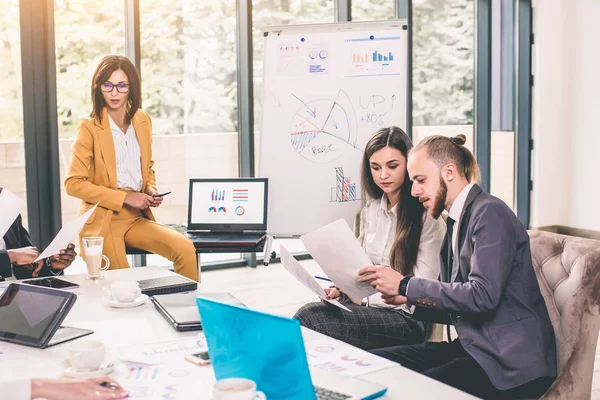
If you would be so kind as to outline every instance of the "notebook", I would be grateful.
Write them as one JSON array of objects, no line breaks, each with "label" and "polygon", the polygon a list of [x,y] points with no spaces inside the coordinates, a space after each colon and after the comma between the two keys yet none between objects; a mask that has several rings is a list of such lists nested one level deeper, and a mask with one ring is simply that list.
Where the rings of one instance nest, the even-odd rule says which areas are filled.
[{"label": "notebook", "polygon": [[138,282],[142,293],[151,296],[163,294],[167,294],[194,291],[197,289],[197,282],[194,281],[179,275],[170,276],[140,280]]},{"label": "notebook", "polygon": [[318,369],[309,370],[306,354],[299,321],[220,302],[208,298],[198,297],[197,302],[203,325],[215,376],[218,380],[233,377],[242,377],[256,381],[258,390],[263,391],[268,399],[304,400],[309,399],[372,399],[383,395],[388,390],[385,386],[360,379],[334,374]]},{"label": "notebook", "polygon": [[[152,302],[158,311],[171,325],[176,331],[185,331],[202,330],[202,325],[196,301],[198,294],[196,291],[184,293],[151,296]],[[231,294],[226,292],[216,292],[214,293],[202,293],[202,296],[218,300],[226,303],[244,306],[244,304]]]},{"label": "notebook", "polygon": [[258,245],[266,238],[267,215],[268,183],[267,178],[235,178],[231,179],[189,179],[189,193],[187,235],[194,243],[198,247],[204,243],[208,245],[229,246],[249,246]]}]

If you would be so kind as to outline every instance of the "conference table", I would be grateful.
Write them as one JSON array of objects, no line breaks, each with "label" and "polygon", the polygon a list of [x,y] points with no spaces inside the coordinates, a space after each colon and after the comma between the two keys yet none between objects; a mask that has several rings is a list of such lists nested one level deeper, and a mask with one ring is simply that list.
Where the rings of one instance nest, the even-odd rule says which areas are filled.
[{"label": "conference table", "polygon": [[[125,349],[146,344],[154,344],[188,338],[193,339],[199,336],[199,331],[185,332],[176,332],[156,310],[153,304],[149,301],[142,305],[134,308],[110,308],[102,300],[108,295],[108,286],[113,282],[123,280],[138,280],[162,277],[175,274],[164,267],[144,267],[107,271],[103,273],[104,279],[97,281],[86,280],[84,274],[68,275],[62,278],[80,285],[73,292],[77,294],[78,298],[62,325],[92,329],[94,334],[75,340],[99,340],[105,343],[117,365],[109,376],[120,382],[130,377],[131,368],[117,361],[119,352]],[[57,378],[62,376],[69,365],[67,351],[71,341],[41,350],[0,341],[0,379],[37,378]],[[446,400],[474,398],[472,396],[405,368],[397,364],[393,366],[361,376],[365,380],[383,384],[388,387],[387,393],[382,399],[427,399],[442,398]],[[194,399],[210,399],[215,378],[211,366],[196,366],[181,359],[182,367],[194,372],[188,379],[194,382]],[[325,336],[302,327],[304,342],[317,339]],[[154,391],[135,398],[183,398]],[[209,284],[198,284],[198,294],[212,292]],[[263,306],[261,311],[270,311]],[[235,291],[232,287],[231,293],[235,296]],[[246,304],[252,309],[253,304]]]}]

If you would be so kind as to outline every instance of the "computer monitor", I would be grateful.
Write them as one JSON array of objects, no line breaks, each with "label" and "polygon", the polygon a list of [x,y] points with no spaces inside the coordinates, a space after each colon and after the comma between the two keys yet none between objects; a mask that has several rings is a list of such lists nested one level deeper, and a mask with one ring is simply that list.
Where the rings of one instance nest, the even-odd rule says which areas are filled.
[{"label": "computer monitor", "polygon": [[219,232],[266,231],[267,222],[268,188],[268,178],[233,178],[231,179],[189,179],[188,230],[207,230]]}]

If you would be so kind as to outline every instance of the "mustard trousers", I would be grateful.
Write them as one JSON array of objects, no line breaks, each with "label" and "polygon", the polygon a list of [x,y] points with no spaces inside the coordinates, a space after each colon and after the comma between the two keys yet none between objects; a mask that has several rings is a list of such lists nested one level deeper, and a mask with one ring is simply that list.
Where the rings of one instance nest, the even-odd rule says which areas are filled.
[{"label": "mustard trousers", "polygon": [[144,217],[141,211],[124,205],[119,213],[114,211],[108,233],[104,238],[103,252],[110,260],[110,269],[128,268],[129,264],[126,255],[126,245],[160,255],[173,262],[175,272],[198,282],[198,268],[195,248],[192,242],[184,236],[176,231]]}]

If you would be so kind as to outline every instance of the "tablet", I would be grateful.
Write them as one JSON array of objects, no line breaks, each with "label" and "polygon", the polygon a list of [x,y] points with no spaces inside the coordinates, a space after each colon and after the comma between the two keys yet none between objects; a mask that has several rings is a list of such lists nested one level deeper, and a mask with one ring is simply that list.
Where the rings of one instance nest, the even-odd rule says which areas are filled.
[{"label": "tablet", "polygon": [[77,284],[61,279],[54,277],[47,277],[45,278],[24,280],[19,283],[22,283],[36,286],[40,286],[47,287],[57,289],[74,289],[80,287]]},{"label": "tablet", "polygon": [[75,302],[77,296],[70,292],[42,287],[11,283],[6,289],[0,298],[0,340],[39,348],[43,348],[94,332],[73,328],[65,329],[66,334],[57,335],[57,340],[52,340],[64,319]]}]

